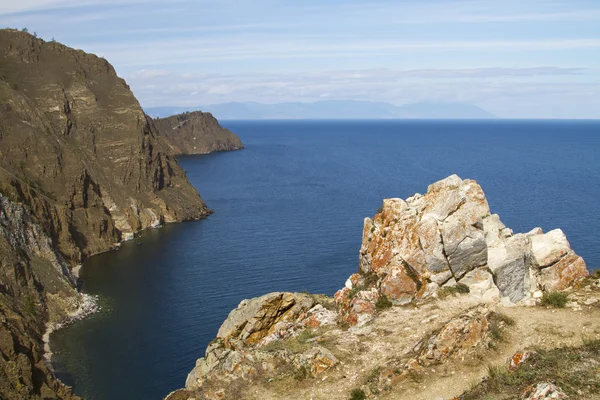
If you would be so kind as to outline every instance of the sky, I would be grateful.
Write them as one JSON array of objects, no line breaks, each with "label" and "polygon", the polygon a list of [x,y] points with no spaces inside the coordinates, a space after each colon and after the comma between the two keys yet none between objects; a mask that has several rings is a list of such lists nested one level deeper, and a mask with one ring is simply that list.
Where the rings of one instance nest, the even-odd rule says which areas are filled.
[{"label": "sky", "polygon": [[477,105],[502,118],[600,118],[600,0],[304,0],[300,1],[266,0],[77,0],[0,0],[0,27],[25,28],[46,40],[52,39],[106,58],[127,81],[143,106],[197,106],[235,101],[270,103],[340,99],[380,101],[399,105],[418,102],[463,102]]}]

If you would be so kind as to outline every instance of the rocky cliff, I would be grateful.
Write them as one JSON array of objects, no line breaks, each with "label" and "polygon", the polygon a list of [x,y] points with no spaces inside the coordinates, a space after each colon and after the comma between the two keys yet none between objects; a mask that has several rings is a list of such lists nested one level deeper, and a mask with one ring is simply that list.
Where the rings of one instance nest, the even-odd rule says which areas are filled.
[{"label": "rocky cliff", "polygon": [[204,154],[212,152],[236,150],[241,149],[244,147],[240,139],[233,133],[227,129],[221,127],[217,120],[209,113],[204,113],[200,111],[194,111],[181,114],[165,118],[158,118],[154,120],[156,126],[161,136],[166,139],[167,144],[172,150],[174,155],[187,154]]},{"label": "rocky cliff", "polygon": [[[589,399],[600,390],[600,379],[591,372],[578,385],[565,378],[576,370],[600,363],[600,280],[591,280],[583,259],[574,252],[561,230],[544,233],[539,227],[526,234],[515,234],[491,213],[482,188],[474,181],[452,176],[429,186],[426,195],[416,195],[408,199],[386,199],[376,217],[365,219],[358,271],[333,298],[299,293],[273,293],[251,300],[244,300],[229,316],[188,377],[185,388],[170,394],[169,400],[198,399],[342,399],[387,398],[394,399],[509,398],[491,394],[503,387],[512,394],[523,392],[524,399],[563,397],[538,397],[540,392],[563,393],[562,389]],[[583,344],[584,348],[568,353],[578,357],[577,366],[559,376],[541,362],[549,353],[543,353],[525,366],[533,372],[518,371],[518,365],[536,349],[546,349]],[[552,304],[555,298],[568,299],[567,310],[550,310],[544,304]],[[502,374],[506,378],[492,388],[484,384]],[[563,385],[561,389],[538,379],[550,379]],[[484,385],[477,387],[472,384],[483,379]],[[497,376],[489,377],[489,371],[497,371]]]},{"label": "rocky cliff", "polygon": [[0,30],[0,348],[0,399],[42,398],[72,398],[70,392],[53,377],[43,359],[43,332],[48,327],[89,311],[90,304],[75,288],[77,282],[70,269],[91,255],[111,249],[120,242],[131,238],[138,231],[165,223],[202,218],[210,212],[171,154],[171,150],[163,144],[151,119],[145,115],[126,83],[116,75],[114,68],[104,59],[14,30]]}]

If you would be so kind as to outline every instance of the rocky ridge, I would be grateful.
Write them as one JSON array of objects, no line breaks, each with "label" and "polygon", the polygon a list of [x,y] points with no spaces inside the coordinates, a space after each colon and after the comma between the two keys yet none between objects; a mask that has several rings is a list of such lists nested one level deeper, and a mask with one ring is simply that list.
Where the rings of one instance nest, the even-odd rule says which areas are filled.
[{"label": "rocky ridge", "polygon": [[146,116],[127,85],[105,59],[53,42],[47,42],[23,32],[7,29],[0,31],[0,349],[0,398],[8,400],[30,398],[76,398],[53,375],[43,360],[43,331],[94,310],[92,303],[77,291],[73,268],[90,256],[114,248],[141,230],[172,222],[203,218],[210,212],[159,135],[153,121]]},{"label": "rocky ridge", "polygon": [[164,118],[155,118],[154,122],[161,136],[166,139],[167,144],[175,155],[188,154],[205,154],[213,152],[237,150],[244,148],[240,139],[233,133],[227,129],[222,127],[219,123],[210,113],[206,113],[199,111],[188,112]]},{"label": "rocky ridge", "polygon": [[[571,248],[563,232],[556,230],[544,233],[539,227],[525,234],[515,234],[501,222],[499,216],[491,213],[483,191],[476,182],[453,175],[429,186],[425,195],[416,195],[408,199],[386,199],[375,217],[365,219],[362,244],[359,255],[359,270],[333,298],[299,293],[274,293],[242,302],[229,316],[188,377],[185,388],[168,395],[167,400],[200,399],[322,399],[365,398],[448,399],[468,389],[471,382],[485,376],[489,362],[502,362],[520,349],[537,346],[549,347],[581,342],[582,333],[600,340],[600,310],[597,306],[600,282],[591,281],[584,261]],[[550,311],[538,306],[543,295],[559,291],[569,294],[571,311]]]}]

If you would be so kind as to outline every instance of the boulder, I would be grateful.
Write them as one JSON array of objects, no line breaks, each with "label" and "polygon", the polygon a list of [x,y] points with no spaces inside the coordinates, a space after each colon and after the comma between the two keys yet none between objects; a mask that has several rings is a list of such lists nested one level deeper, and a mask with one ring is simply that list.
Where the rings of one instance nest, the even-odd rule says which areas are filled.
[{"label": "boulder", "polygon": [[494,291],[494,294],[497,289],[494,283],[493,277],[490,271],[486,268],[477,268],[464,276],[459,282],[469,287],[469,293],[475,296],[479,297],[483,297],[490,291]]},{"label": "boulder", "polygon": [[562,399],[567,399],[568,397],[562,390],[553,384],[548,382],[543,382],[527,387],[523,392],[521,398],[524,400],[539,400]]},{"label": "boulder", "polygon": [[375,317],[377,310],[375,305],[380,295],[377,290],[373,288],[366,290],[361,290],[354,293],[352,289],[344,288],[333,295],[339,311],[339,321],[350,326],[362,326],[369,322]]},{"label": "boulder", "polygon": [[557,229],[544,234],[539,233],[531,236],[531,241],[532,251],[538,266],[542,268],[548,267],[557,262],[567,254],[570,250],[570,245],[565,235],[560,229]]},{"label": "boulder", "polygon": [[542,269],[539,276],[539,286],[546,291],[558,291],[566,289],[570,287],[579,279],[585,278],[589,276],[589,271],[588,271],[584,260],[573,251],[569,249],[567,253],[554,264],[552,266]]},{"label": "boulder", "polygon": [[297,293],[277,292],[252,299],[243,301],[231,312],[218,331],[217,338],[223,340],[226,347],[237,348],[240,344],[245,345],[256,344],[269,335],[284,336],[291,323],[296,321],[300,315],[308,311],[315,305],[315,301],[310,295]]},{"label": "boulder", "polygon": [[437,364],[452,356],[461,356],[469,352],[482,345],[486,344],[489,337],[490,323],[490,310],[483,306],[469,310],[448,322],[437,332],[418,344],[415,349],[418,355],[416,358],[419,364],[423,366],[429,366]]},{"label": "boulder", "polygon": [[328,350],[319,346],[315,346],[300,355],[294,359],[294,365],[297,370],[304,372],[315,378],[338,363],[337,358]]},{"label": "boulder", "polygon": [[[381,211],[372,219],[365,219],[363,234],[363,241],[360,252],[360,273],[365,276],[374,275],[375,279],[371,279],[365,289],[375,288],[396,304],[404,304],[431,294],[426,289],[430,281],[440,286],[453,277],[459,279],[475,268],[485,266],[487,262],[487,250],[482,220],[489,215],[489,208],[481,187],[474,181],[460,179],[456,174],[445,179],[430,185],[425,195],[416,195],[405,200],[395,198],[384,200]],[[348,282],[348,289],[352,282]]]},{"label": "boulder", "polygon": [[516,303],[524,298],[531,292],[535,291],[535,282],[531,281],[530,271],[533,266],[531,251],[531,239],[526,235],[519,234],[512,236],[496,238],[488,243],[488,266],[495,277],[495,283],[504,297],[509,297],[511,301]]}]

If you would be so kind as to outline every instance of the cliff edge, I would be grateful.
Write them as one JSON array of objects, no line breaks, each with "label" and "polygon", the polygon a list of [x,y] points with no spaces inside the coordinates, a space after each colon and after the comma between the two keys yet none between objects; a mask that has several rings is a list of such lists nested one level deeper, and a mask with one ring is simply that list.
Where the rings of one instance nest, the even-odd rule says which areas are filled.
[{"label": "cliff edge", "polygon": [[[210,399],[456,399],[518,399],[600,398],[600,379],[597,374],[600,356],[600,280],[590,278],[584,261],[571,248],[563,232],[558,229],[545,233],[539,227],[525,234],[513,234],[490,209],[482,188],[474,181],[452,176],[430,185],[425,195],[416,194],[408,199],[386,199],[375,217],[365,219],[358,270],[333,297],[281,292],[243,301],[232,311],[187,378],[184,389],[171,393],[167,400]],[[569,359],[564,370],[556,366],[561,357]]]},{"label": "cliff edge", "polygon": [[165,118],[158,118],[153,120],[160,134],[166,141],[168,145],[172,150],[174,155],[193,154],[205,154],[213,152],[237,150],[244,148],[242,142],[234,133],[227,129],[222,127],[218,122],[210,113],[206,113],[198,111],[179,114]]},{"label": "cliff edge", "polygon": [[127,85],[105,59],[53,42],[47,42],[20,31],[6,29],[0,31],[0,350],[0,399],[75,398],[52,374],[43,357],[43,335],[48,328],[91,311],[94,305],[76,290],[76,279],[71,269],[91,255],[108,250],[141,230],[171,222],[203,218],[210,212],[173,157],[171,150],[163,144],[151,119],[146,116]]}]

